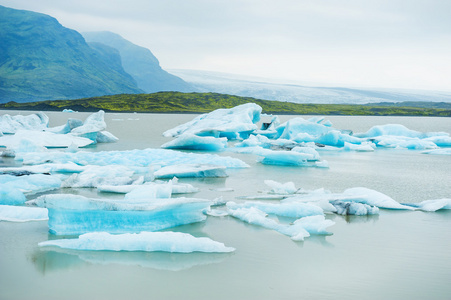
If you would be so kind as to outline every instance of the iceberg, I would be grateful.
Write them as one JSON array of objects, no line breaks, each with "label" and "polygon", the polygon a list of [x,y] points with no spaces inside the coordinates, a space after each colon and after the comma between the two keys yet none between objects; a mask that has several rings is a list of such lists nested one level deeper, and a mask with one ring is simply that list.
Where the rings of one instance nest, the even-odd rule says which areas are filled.
[{"label": "iceberg", "polygon": [[97,133],[106,129],[106,124],[104,120],[104,111],[101,110],[96,113],[94,113],[87,117],[85,121],[84,120],[83,125],[73,128],[70,133],[73,135],[86,137],[95,141],[97,137]]},{"label": "iceberg", "polygon": [[233,210],[244,208],[246,209],[255,208],[267,214],[271,214],[279,216],[295,218],[300,218],[309,216],[320,215],[324,214],[323,210],[319,207],[306,203],[292,202],[274,203],[256,202],[252,201],[248,201],[241,204],[238,204],[234,202],[227,202],[227,208]]},{"label": "iceberg", "polygon": [[[64,134],[58,134],[50,132],[27,130],[19,130],[13,135],[5,135],[0,137],[0,145],[8,148],[13,149],[17,152],[36,152],[36,147],[43,148],[43,147],[50,148],[66,148],[71,145],[75,145],[78,147],[84,147],[94,143],[91,140],[81,137]],[[27,147],[27,145],[32,145],[32,147]],[[43,151],[41,149],[37,152]]]},{"label": "iceberg", "polygon": [[16,156],[16,160],[22,160],[24,164],[32,165],[46,163],[63,163],[72,162],[78,165],[84,166],[89,165],[99,165],[103,166],[114,165],[122,165],[132,167],[166,166],[182,164],[208,164],[222,166],[229,168],[246,168],[250,166],[238,159],[214,154],[204,154],[190,153],[164,149],[149,149],[141,150],[117,151],[105,151],[95,152],[79,151],[74,153],[70,152],[34,153],[26,153]]},{"label": "iceberg", "polygon": [[212,112],[198,116],[191,121],[164,132],[163,135],[167,137],[176,137],[185,134],[192,134],[202,136],[227,137],[229,139],[235,139],[242,138],[258,128],[255,124],[260,120],[262,108],[258,105],[254,103],[248,103],[228,109],[218,109]]},{"label": "iceberg", "polygon": [[427,133],[423,133],[413,130],[409,129],[403,125],[397,124],[388,124],[384,125],[380,125],[374,126],[367,131],[368,132],[356,134],[356,136],[364,138],[369,138],[383,136],[394,136],[414,138],[418,138],[422,139],[435,136],[446,136],[450,134],[444,133],[433,133],[435,132]]},{"label": "iceberg", "polygon": [[128,233],[115,235],[105,232],[93,232],[80,235],[78,239],[67,239],[51,240],[39,243],[39,247],[45,247],[52,246],[67,249],[97,251],[143,251],[150,252],[157,251],[181,253],[202,252],[214,252],[223,253],[236,251],[231,247],[227,247],[223,244],[205,237],[198,238],[186,233],[174,232],[152,232]]},{"label": "iceberg", "polygon": [[33,114],[27,116],[19,115],[11,116],[7,114],[0,116],[0,132],[8,134],[13,134],[20,130],[30,130],[41,131],[48,127],[49,122],[49,118],[45,113],[41,112]]},{"label": "iceberg", "polygon": [[188,198],[156,199],[117,200],[93,199],[75,195],[63,194],[42,195],[26,204],[47,208],[49,212],[49,232],[56,235],[76,235],[91,232],[105,231],[111,233],[134,233],[144,231],[155,231],[205,220],[204,210],[208,210],[212,202],[204,199]]},{"label": "iceberg", "polygon": [[175,177],[168,182],[147,182],[143,184],[137,184],[133,183],[129,185],[101,185],[97,186],[97,190],[101,192],[120,193],[125,194],[130,192],[143,186],[162,186],[171,185],[171,194],[178,194],[195,193],[199,191],[199,189],[195,187],[190,184],[184,183],[178,183],[178,179]]},{"label": "iceberg", "polygon": [[180,178],[193,177],[197,178],[210,177],[227,177],[226,167],[222,166],[206,164],[180,164],[178,165],[166,166],[154,172],[155,178],[171,178],[176,177]]},{"label": "iceberg", "polygon": [[44,192],[57,189],[61,187],[61,179],[55,176],[50,175],[38,174],[33,174],[29,175],[19,176],[4,175],[0,175],[0,190],[11,191],[11,189],[16,189],[21,192],[25,194],[32,194]]},{"label": "iceberg", "polygon": [[296,241],[302,241],[311,234],[331,234],[325,230],[326,228],[336,223],[330,220],[325,220],[324,215],[320,215],[305,217],[297,220],[291,225],[282,224],[273,219],[268,218],[264,212],[254,207],[249,208],[245,208],[229,209],[229,214],[234,217],[250,224],[261,226],[265,228],[274,230],[285,235],[289,236]]},{"label": "iceberg", "polygon": [[446,148],[448,149],[441,149],[427,150],[420,153],[426,154],[435,155],[451,155],[451,148]]},{"label": "iceberg", "polygon": [[263,149],[256,154],[262,157],[257,160],[263,164],[274,165],[300,166],[312,166],[307,162],[311,155],[306,153],[301,153],[294,151],[278,151]]},{"label": "iceberg", "polygon": [[25,203],[27,200],[23,192],[18,189],[17,187],[13,187],[6,184],[0,184],[0,204],[7,205],[19,205]]},{"label": "iceberg", "polygon": [[131,183],[133,181],[132,176],[135,172],[132,170],[124,166],[113,165],[111,166],[88,166],[80,173],[73,174],[62,183],[61,187],[65,188],[69,187],[76,188],[94,188],[100,185],[122,185]]},{"label": "iceberg", "polygon": [[216,151],[221,150],[227,147],[227,138],[217,138],[209,136],[199,136],[192,134],[184,134],[179,136],[175,139],[162,145],[161,148],[170,149],[178,149],[195,150]]},{"label": "iceberg", "polygon": [[384,194],[374,190],[362,187],[356,187],[348,189],[343,192],[343,196],[350,197],[350,200],[346,199],[340,199],[343,201],[351,201],[366,204],[370,206],[376,206],[380,208],[389,209],[411,210],[414,208],[404,205],[403,205]]},{"label": "iceberg", "polygon": [[18,222],[37,221],[43,221],[48,220],[48,213],[47,209],[43,208],[27,207],[20,206],[0,205],[0,221]]},{"label": "iceberg", "polygon": [[298,189],[295,186],[293,182],[280,183],[272,180],[266,180],[263,182],[271,188],[271,193],[285,195],[292,194],[296,193]]},{"label": "iceberg", "polygon": [[451,209],[451,199],[449,198],[444,198],[442,199],[430,200],[426,200],[419,203],[405,203],[404,205],[410,206],[417,209],[424,211],[431,212],[433,212],[444,209]]}]

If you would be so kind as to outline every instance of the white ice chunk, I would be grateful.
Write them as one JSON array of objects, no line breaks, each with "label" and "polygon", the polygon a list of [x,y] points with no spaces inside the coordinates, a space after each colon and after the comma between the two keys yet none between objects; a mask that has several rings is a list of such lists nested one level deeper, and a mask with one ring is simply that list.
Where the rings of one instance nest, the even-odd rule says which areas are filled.
[{"label": "white ice chunk", "polygon": [[179,149],[196,150],[217,151],[223,149],[227,147],[227,138],[217,138],[209,136],[199,136],[192,134],[182,134],[175,139],[162,145],[161,148],[170,149]]},{"label": "white ice chunk", "polygon": [[49,123],[49,119],[47,115],[42,112],[37,113],[26,116],[20,115],[11,116],[7,114],[0,116],[0,132],[4,133],[13,134],[20,130],[28,130],[41,131],[47,128]]},{"label": "white ice chunk", "polygon": [[132,176],[135,172],[124,166],[113,165],[111,166],[89,166],[85,168],[85,170],[80,173],[72,175],[68,178],[62,183],[62,187],[83,188],[91,188],[96,187],[100,185],[121,185],[128,184],[132,182]]},{"label": "white ice chunk", "polygon": [[334,222],[330,220],[325,220],[324,215],[311,216],[302,218],[296,221],[291,225],[282,224],[273,219],[268,218],[264,212],[254,207],[249,208],[229,209],[229,214],[234,217],[251,224],[261,226],[265,228],[275,230],[281,233],[289,236],[294,240],[299,241],[303,241],[305,237],[310,236],[310,233],[315,234],[331,234],[324,229],[334,224]]},{"label": "white ice chunk", "polygon": [[136,234],[130,233],[115,235],[110,234],[106,232],[94,232],[81,235],[78,239],[68,239],[52,240],[39,243],[39,247],[54,246],[67,249],[81,250],[110,251],[144,251],[148,252],[153,251],[176,252],[180,253],[203,252],[231,252],[235,250],[233,247],[227,247],[222,243],[217,242],[205,237],[197,238],[187,233],[173,232],[143,232]]},{"label": "white ice chunk", "polygon": [[142,185],[134,189],[130,192],[126,194],[124,199],[125,201],[130,200],[148,200],[150,201],[157,198],[171,198],[172,190],[172,183],[167,184],[160,184],[146,185]]},{"label": "white ice chunk", "polygon": [[[404,205],[403,205],[384,194],[374,190],[362,187],[354,187],[356,188],[351,188],[344,191],[343,194],[345,196],[351,197],[352,201],[366,204],[372,206],[376,206],[380,208],[391,209],[404,209],[411,210],[414,208]],[[341,199],[344,201],[348,201],[347,199]]]},{"label": "white ice chunk", "polygon": [[311,158],[307,158],[308,161],[316,161],[320,160],[320,156],[319,154],[314,148],[310,147],[302,147],[296,146],[298,147],[294,147],[291,151],[307,154],[311,155]]},{"label": "white ice chunk", "polygon": [[444,199],[429,200],[423,201],[419,203],[414,203],[404,204],[424,211],[433,212],[438,210],[447,209],[451,209],[451,199],[449,198],[442,198]]},{"label": "white ice chunk", "polygon": [[[87,117],[82,126],[77,127],[73,129],[72,128],[71,134],[79,136],[93,137],[89,134],[96,133],[102,131],[106,129],[106,124],[104,120],[104,111],[101,110],[96,113],[94,113]],[[95,137],[97,137],[97,134],[95,134]]]},{"label": "white ice chunk", "polygon": [[24,141],[26,141],[30,144],[31,143],[35,147],[60,148],[64,148],[74,144],[78,147],[84,147],[93,143],[93,141],[82,137],[78,137],[64,134],[57,134],[50,132],[39,131],[25,130],[19,130],[13,135],[5,135],[0,137],[0,145],[13,149],[17,152],[26,152],[37,151],[31,148],[31,150],[24,146]]},{"label": "white ice chunk", "polygon": [[200,115],[191,121],[164,132],[163,135],[167,137],[175,137],[184,134],[194,134],[220,137],[237,138],[239,137],[241,133],[249,133],[257,129],[256,123],[260,120],[260,116],[262,109],[261,107],[254,103],[248,103],[229,109],[218,109],[209,113]]},{"label": "white ice chunk", "polygon": [[306,203],[293,202],[271,203],[261,202],[247,201],[247,202],[240,204],[233,202],[228,202],[227,205],[228,208],[234,210],[242,208],[256,208],[261,211],[267,214],[273,214],[279,216],[289,217],[294,218],[299,218],[308,216],[319,215],[323,215],[324,213],[320,207],[316,206]]},{"label": "white ice chunk", "polygon": [[0,221],[20,222],[33,221],[43,221],[48,220],[48,214],[47,209],[43,208],[31,207],[16,206],[4,205],[0,205]]},{"label": "white ice chunk", "polygon": [[448,149],[441,149],[427,150],[422,152],[423,154],[440,155],[451,155],[451,148],[446,148]]},{"label": "white ice chunk", "polygon": [[414,138],[418,138],[422,139],[435,136],[449,136],[449,134],[441,132],[437,132],[423,133],[409,129],[403,125],[397,124],[388,124],[384,125],[378,125],[371,128],[365,133],[356,134],[356,136],[361,137],[366,137],[393,136],[407,137]]},{"label": "white ice chunk", "polygon": [[167,166],[162,168],[154,172],[155,178],[171,178],[176,177],[180,178],[193,177],[197,178],[204,177],[227,177],[226,167],[216,165],[196,164],[182,164],[178,165]]},{"label": "white ice chunk", "polygon": [[271,180],[266,180],[263,182],[271,188],[271,192],[275,194],[284,194],[284,195],[288,194],[292,194],[296,193],[297,189],[295,186],[296,185],[292,182],[281,183]]},{"label": "white ice chunk", "polygon": [[99,131],[101,132],[97,132],[96,142],[99,143],[113,143],[118,141],[119,139],[111,133],[107,131]]}]

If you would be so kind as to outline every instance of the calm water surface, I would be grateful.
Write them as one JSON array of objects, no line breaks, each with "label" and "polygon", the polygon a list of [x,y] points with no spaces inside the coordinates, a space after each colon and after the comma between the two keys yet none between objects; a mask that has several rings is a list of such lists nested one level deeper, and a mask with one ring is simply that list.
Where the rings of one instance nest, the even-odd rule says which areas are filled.
[{"label": "calm water surface", "polygon": [[[233,254],[192,254],[61,251],[42,251],[37,246],[38,242],[56,238],[48,233],[47,222],[9,223],[0,221],[0,299],[271,299],[413,299],[451,299],[451,211],[442,211],[433,213],[381,210],[379,216],[355,217],[327,216],[337,224],[329,228],[333,236],[312,236],[303,242],[294,242],[286,236],[227,217],[221,218],[208,217],[205,222],[173,228],[197,236],[206,236],[236,248]],[[337,153],[321,152],[321,157],[329,162],[330,169],[266,166],[255,162],[256,156],[223,152],[219,154],[240,158],[250,165],[249,169],[231,170],[227,179],[188,179],[182,180],[202,189],[195,197],[211,199],[221,196],[226,200],[240,201],[235,197],[261,194],[269,188],[262,182],[268,178],[280,182],[293,181],[297,187],[309,190],[324,188],[336,193],[352,187],[364,186],[385,193],[400,202],[419,202],[425,200],[451,197],[451,157],[426,155],[419,151],[379,149],[373,153],[341,152]],[[98,145],[87,151],[122,150],[157,148],[170,139],[162,137],[161,132],[193,119],[196,115],[134,114],[106,114],[107,129],[120,139],[118,143]],[[451,118],[381,117],[338,117],[327,117],[336,128],[364,132],[372,126],[393,123],[402,124],[413,130],[451,132]],[[61,125],[70,117],[85,119],[88,114],[49,113],[52,126]],[[93,190],[85,189],[76,192],[93,197],[107,197]],[[217,192],[215,188],[232,188],[233,192]],[[294,116],[281,116],[282,122]]]}]

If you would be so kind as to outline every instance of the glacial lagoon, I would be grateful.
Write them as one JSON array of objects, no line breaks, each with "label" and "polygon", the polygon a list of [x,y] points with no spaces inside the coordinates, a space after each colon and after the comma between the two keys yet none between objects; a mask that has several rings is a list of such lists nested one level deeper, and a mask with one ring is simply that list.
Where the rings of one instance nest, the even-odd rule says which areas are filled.
[{"label": "glacial lagoon", "polygon": [[[336,223],[328,228],[332,235],[312,235],[303,241],[295,241],[276,231],[245,223],[230,216],[219,217],[209,216],[204,221],[165,230],[188,233],[196,237],[206,237],[237,249],[229,253],[190,253],[85,251],[39,248],[39,243],[60,238],[50,234],[47,221],[16,223],[0,221],[0,299],[288,299],[347,299],[351,297],[362,299],[447,299],[451,293],[451,253],[449,243],[451,239],[451,210],[441,210],[433,212],[380,209],[379,214],[363,216],[344,216],[326,213],[326,218]],[[212,200],[221,197],[226,201],[243,202],[246,197],[263,198],[270,189],[264,180],[273,180],[282,183],[292,181],[296,187],[308,191],[323,189],[336,193],[355,187],[364,187],[383,193],[401,203],[417,203],[427,200],[451,197],[451,155],[425,155],[422,150],[379,148],[373,152],[339,151],[320,151],[321,159],[327,160],[329,168],[318,168],[260,164],[254,154],[225,151],[216,152],[221,156],[237,158],[248,164],[250,168],[228,169],[226,178],[180,178],[178,182],[190,184],[199,189],[194,197]],[[188,114],[122,114],[106,113],[107,130],[120,139],[116,142],[89,146],[84,150],[92,152],[157,148],[173,139],[162,135],[165,131],[192,120],[196,115]],[[365,132],[375,125],[401,124],[410,129],[422,132],[451,132],[451,120],[447,118],[401,117],[363,117],[332,116],[326,117],[337,129]],[[120,199],[118,194],[100,193],[94,188],[64,188],[50,193],[69,193],[87,197]],[[64,124],[69,117],[85,119],[89,113],[76,113],[46,112],[50,119],[50,127]],[[19,161],[4,157],[0,162],[2,166],[20,165]],[[280,116],[281,123],[296,116]],[[279,221],[292,222],[289,218],[278,217]],[[10,115],[30,113],[7,111]],[[269,200],[263,200],[274,204],[280,200]]]}]

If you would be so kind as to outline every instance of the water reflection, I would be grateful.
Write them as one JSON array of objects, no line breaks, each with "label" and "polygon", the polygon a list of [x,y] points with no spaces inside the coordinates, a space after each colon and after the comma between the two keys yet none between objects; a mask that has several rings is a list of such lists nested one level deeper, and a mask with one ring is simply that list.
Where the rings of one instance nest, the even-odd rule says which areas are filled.
[{"label": "water reflection", "polygon": [[118,252],[112,251],[85,251],[69,250],[57,248],[48,248],[44,249],[38,249],[33,252],[31,256],[31,260],[39,271],[44,275],[48,272],[63,270],[67,270],[76,267],[82,267],[87,264],[95,264],[104,265],[115,264],[129,266],[136,266],[155,269],[157,270],[176,271],[184,270],[192,268],[196,266],[221,263],[233,254],[231,253],[190,253],[186,254],[180,253],[150,252],[130,252],[122,251]]}]

